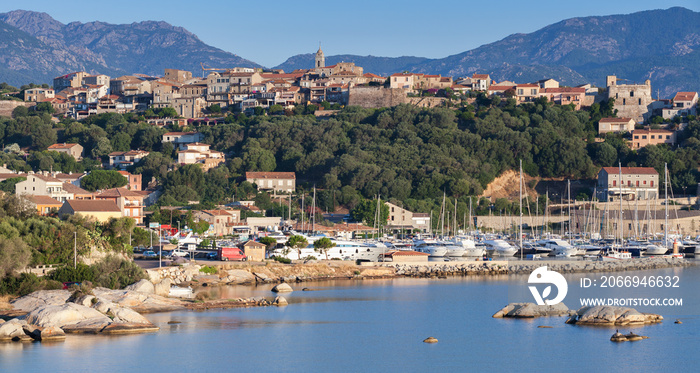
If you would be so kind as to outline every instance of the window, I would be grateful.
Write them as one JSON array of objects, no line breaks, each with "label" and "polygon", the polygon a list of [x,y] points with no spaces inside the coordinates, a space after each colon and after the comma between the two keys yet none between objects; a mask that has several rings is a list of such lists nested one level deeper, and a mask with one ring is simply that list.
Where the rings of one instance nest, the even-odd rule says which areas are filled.
[{"label": "window", "polygon": [[653,135],[651,135],[651,139],[654,139],[656,137]]},{"label": "window", "polygon": [[630,97],[634,97],[634,91],[630,91]]},{"label": "window", "polygon": [[652,179],[650,183],[652,184],[650,184],[652,188],[654,186],[654,182]]},{"label": "window", "polygon": [[642,139],[647,139],[647,136],[646,135],[642,135]]},{"label": "window", "polygon": [[523,95],[524,91],[523,89],[518,89],[518,95]]},{"label": "window", "polygon": [[636,186],[639,187],[639,180],[636,181]]},{"label": "window", "polygon": [[646,185],[647,183],[646,179],[645,181],[644,179],[643,184]]},{"label": "window", "polygon": [[613,186],[616,186],[616,180],[613,180]]},{"label": "window", "polygon": [[639,135],[635,135],[634,138],[635,139],[639,139]]},{"label": "window", "polygon": [[667,140],[670,139],[671,136],[670,135],[666,135],[666,138]]},{"label": "window", "polygon": [[623,103],[621,104],[626,105],[626,100],[627,99],[623,98]]},{"label": "window", "polygon": [[640,99],[642,98],[638,99],[638,105],[642,105],[642,100]]}]

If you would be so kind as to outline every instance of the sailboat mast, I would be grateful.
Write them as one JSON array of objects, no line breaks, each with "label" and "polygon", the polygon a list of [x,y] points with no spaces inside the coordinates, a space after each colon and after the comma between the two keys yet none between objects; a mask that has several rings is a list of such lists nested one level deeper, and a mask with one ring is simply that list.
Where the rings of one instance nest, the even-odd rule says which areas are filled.
[{"label": "sailboat mast", "polygon": [[665,197],[665,212],[664,235],[664,244],[668,247],[668,207],[669,202],[668,199],[668,182],[667,178],[668,174],[667,165],[665,162],[664,169],[664,175]]},{"label": "sailboat mast", "polygon": [[523,224],[522,198],[523,190],[522,192],[523,187],[522,170],[522,160],[519,161],[520,165],[519,169],[520,173],[520,180],[519,184],[520,190],[520,201],[519,208],[520,212],[519,227],[519,236],[520,252],[520,256],[522,260],[523,256],[523,230],[522,232]]},{"label": "sailboat mast", "polygon": [[312,230],[311,234],[313,235],[315,231],[315,219],[316,207],[315,205],[316,189],[314,184],[313,194],[312,207]]},{"label": "sailboat mast", "polygon": [[619,208],[620,206],[619,213],[619,224],[620,242],[621,247],[623,243],[623,238],[624,230],[623,226],[622,195],[622,182],[623,184],[622,177],[621,162],[618,163],[619,167],[619,182],[620,180],[619,189]]},{"label": "sailboat mast", "polygon": [[568,215],[569,224],[568,228],[569,242],[571,242],[572,234],[572,227],[571,206],[571,195],[570,190],[571,192],[570,184],[570,180],[571,179],[567,180],[567,191],[568,211]]}]

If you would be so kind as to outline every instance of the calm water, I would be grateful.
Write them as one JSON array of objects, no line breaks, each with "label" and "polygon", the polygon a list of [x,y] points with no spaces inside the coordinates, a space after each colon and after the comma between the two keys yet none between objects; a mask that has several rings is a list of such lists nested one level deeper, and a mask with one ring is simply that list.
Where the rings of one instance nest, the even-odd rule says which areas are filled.
[{"label": "calm water", "polygon": [[[522,287],[527,278],[459,278],[443,280],[413,279],[320,282],[303,284],[320,291],[305,292],[299,291],[286,295],[291,305],[281,308],[275,307],[152,314],[147,317],[162,329],[152,334],[109,337],[69,336],[65,342],[52,344],[28,343],[0,343],[0,372],[38,371],[69,372],[79,371],[162,372],[281,371],[286,372],[445,371],[529,371],[533,370],[602,371],[660,371],[669,369],[696,370],[700,363],[700,317],[693,315],[699,298],[700,268],[640,272],[636,274],[675,274],[681,277],[680,293],[674,294],[684,298],[683,316],[667,316],[665,323],[635,328],[636,333],[651,336],[648,340],[615,344],[608,341],[615,329],[564,325],[564,318],[543,318],[532,320],[492,319],[491,315],[513,299],[514,288]],[[227,298],[254,296],[273,297],[269,286],[261,287],[230,287],[213,290],[215,295]],[[421,341],[428,336],[438,337],[439,343],[431,345]],[[582,276],[567,276],[570,284]],[[577,304],[567,298],[567,305],[575,309]],[[683,325],[673,324],[674,318],[682,318]],[[551,325],[551,329],[536,328],[540,325]],[[181,324],[167,325],[168,321],[179,321]]]}]

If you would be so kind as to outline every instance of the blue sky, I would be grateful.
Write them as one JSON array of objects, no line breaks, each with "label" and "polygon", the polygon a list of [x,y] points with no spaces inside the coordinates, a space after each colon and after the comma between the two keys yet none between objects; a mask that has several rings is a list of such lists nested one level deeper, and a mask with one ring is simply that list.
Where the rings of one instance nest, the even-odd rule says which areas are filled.
[{"label": "blue sky", "polygon": [[326,55],[349,54],[395,57],[400,56],[414,56],[441,58],[499,40],[513,33],[528,33],[567,18],[600,15],[623,14],[646,10],[680,6],[700,12],[700,0],[661,1],[655,0],[591,0],[578,2],[554,1],[493,0],[489,1],[449,0],[432,2],[411,0],[388,0],[378,1],[358,0],[351,2],[297,0],[293,1],[269,0],[265,2],[216,0],[184,1],[178,0],[166,1],[122,0],[114,2],[35,0],[26,3],[0,4],[0,12],[21,9],[45,12],[62,23],[100,21],[121,24],[150,20],[164,21],[191,31],[206,43],[268,67],[276,66],[295,54],[315,52],[320,41]]}]

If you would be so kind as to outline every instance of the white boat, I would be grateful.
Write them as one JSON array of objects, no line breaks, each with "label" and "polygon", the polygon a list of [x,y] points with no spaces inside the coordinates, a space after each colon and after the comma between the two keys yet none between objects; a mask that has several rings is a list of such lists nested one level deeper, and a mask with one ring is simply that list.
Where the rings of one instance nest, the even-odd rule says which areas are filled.
[{"label": "white boat", "polygon": [[[378,242],[371,242],[351,241],[331,239],[335,246],[331,248],[325,253],[316,251],[314,247],[311,243],[306,247],[299,250],[288,248],[274,250],[273,255],[287,258],[293,260],[302,260],[311,257],[323,260],[361,260],[378,261],[380,255],[389,250],[384,243]],[[313,242],[319,237],[314,237]]]},{"label": "white boat", "polygon": [[465,250],[462,256],[467,257],[483,257],[486,252],[485,246],[481,245],[477,245],[473,239],[469,238],[459,238],[459,237],[452,240],[457,244],[461,246]]},{"label": "white boat", "polygon": [[560,239],[548,239],[544,240],[541,240],[536,243],[547,249],[551,249],[551,255],[558,257],[569,257],[578,254],[579,250],[571,245],[567,241]]},{"label": "white boat", "polygon": [[193,295],[193,291],[191,287],[181,287],[173,285],[170,289],[169,291],[169,295],[170,297],[191,298]]},{"label": "white boat", "polygon": [[448,251],[447,246],[443,243],[436,240],[427,239],[425,240],[414,240],[415,251],[429,254],[429,256],[434,257],[444,257]]},{"label": "white boat", "polygon": [[609,261],[628,260],[632,258],[631,253],[626,251],[619,251],[613,248],[608,248],[604,253],[599,256],[599,261]]},{"label": "white boat", "polygon": [[518,249],[510,244],[504,240],[498,239],[488,240],[483,241],[483,244],[486,245],[486,249],[489,255],[493,257],[510,257],[514,256]]}]

